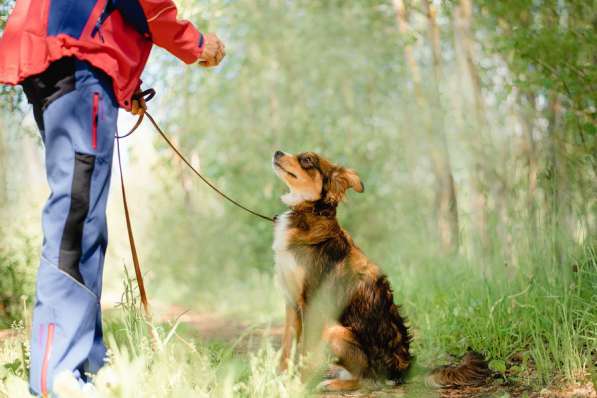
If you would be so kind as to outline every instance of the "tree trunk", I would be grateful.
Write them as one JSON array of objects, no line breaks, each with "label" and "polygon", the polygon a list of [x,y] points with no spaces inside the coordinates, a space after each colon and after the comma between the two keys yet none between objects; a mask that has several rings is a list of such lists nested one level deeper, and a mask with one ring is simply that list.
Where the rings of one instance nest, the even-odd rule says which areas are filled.
[{"label": "tree trunk", "polygon": [[[426,102],[421,89],[421,76],[416,59],[415,61],[412,45],[404,45],[404,56],[412,76],[416,100],[418,105],[423,109]],[[406,8],[404,2],[401,0],[394,0],[394,6],[400,33],[406,35],[410,33],[411,29],[408,23],[408,17]]]},{"label": "tree trunk", "polygon": [[548,218],[550,222],[553,258],[556,263],[561,264],[563,259],[563,253],[561,248],[560,235],[562,231],[561,218],[561,206],[563,203],[563,192],[561,184],[565,183],[561,176],[561,161],[558,146],[558,130],[560,122],[561,108],[560,100],[558,94],[553,93],[550,97],[547,110],[548,114],[548,120],[547,133],[549,157],[548,160],[548,175],[549,175],[547,191],[548,203]]},{"label": "tree trunk", "polygon": [[432,121],[432,131],[437,149],[434,154],[436,158],[436,172],[441,182],[441,189],[439,193],[440,207],[440,232],[444,249],[451,251],[457,251],[459,243],[459,224],[456,191],[451,167],[446,135],[444,129],[444,110],[441,100],[441,94],[439,86],[443,78],[443,70],[439,28],[437,24],[437,11],[430,0],[425,0],[425,4],[428,23],[428,31],[432,49],[433,63],[433,78],[432,109],[431,113]]},{"label": "tree trunk", "polygon": [[[425,115],[426,124],[425,129],[430,141],[430,152],[433,171],[436,180],[435,193],[435,206],[437,218],[438,231],[442,248],[445,252],[452,253],[458,251],[459,239],[459,226],[456,191],[450,163],[446,138],[443,129],[443,120],[444,112],[440,101],[439,82],[442,75],[439,31],[435,17],[435,11],[427,1],[430,34],[433,50],[433,92],[431,105],[426,101],[421,83],[421,75],[410,44],[404,46],[404,56],[412,76],[416,100],[421,114]],[[408,34],[411,30],[408,21],[408,14],[403,0],[393,0],[399,29],[402,34]]]},{"label": "tree trunk", "polygon": [[524,141],[523,152],[526,160],[527,172],[527,183],[528,185],[526,203],[530,226],[530,231],[532,236],[536,236],[537,230],[537,198],[538,168],[538,164],[536,143],[533,134],[533,115],[535,107],[535,95],[527,91],[523,96],[519,96],[520,108],[524,111],[518,113],[524,132]]},{"label": "tree trunk", "polygon": [[[469,140],[472,144],[472,152],[476,158],[471,177],[473,221],[473,227],[484,254],[490,250],[490,240],[488,236],[488,224],[487,191],[484,183],[487,179],[487,172],[484,160],[485,146],[483,141],[489,128],[489,124],[486,114],[486,109],[482,93],[480,75],[478,71],[473,47],[474,39],[471,29],[472,13],[472,0],[461,0],[454,11],[454,37],[456,54],[461,73],[469,84],[474,102],[475,122],[471,129],[469,123]],[[462,84],[461,89],[468,92],[468,85]]]},{"label": "tree trunk", "polygon": [[465,65],[472,87],[473,96],[475,104],[475,115],[478,127],[485,127],[489,126],[487,117],[486,108],[482,93],[481,80],[478,70],[473,47],[474,40],[471,29],[472,15],[472,0],[460,0],[459,5],[456,7],[454,15],[457,35],[458,33],[464,56]]}]

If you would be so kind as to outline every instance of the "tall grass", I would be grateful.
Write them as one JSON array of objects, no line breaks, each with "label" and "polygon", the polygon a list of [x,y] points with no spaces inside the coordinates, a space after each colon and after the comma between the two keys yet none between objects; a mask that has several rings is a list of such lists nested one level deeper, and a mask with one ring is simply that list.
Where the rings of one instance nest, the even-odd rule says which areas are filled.
[{"label": "tall grass", "polygon": [[521,263],[516,271],[509,271],[504,265],[485,275],[479,273],[477,265],[467,261],[452,261],[430,263],[409,269],[405,275],[393,275],[401,297],[405,303],[405,310],[415,329],[415,351],[422,363],[428,366],[444,359],[446,353],[459,355],[470,348],[482,352],[504,376],[508,369],[508,377],[528,384],[545,385],[556,379],[577,380],[590,370],[597,346],[597,259],[594,248],[587,247],[568,263],[556,266],[549,263]]},{"label": "tall grass", "polygon": [[30,301],[33,293],[36,257],[33,253],[34,240],[26,236],[13,236],[11,240],[2,237],[2,226],[0,226],[0,329],[4,329],[10,327],[11,323],[22,317],[22,305],[23,301]]},{"label": "tall grass", "polygon": [[[597,257],[593,248],[587,247],[568,264],[558,267],[547,264],[528,264],[513,274],[502,270],[495,270],[489,275],[474,273],[475,265],[458,258],[420,264],[391,275],[400,302],[414,332],[414,352],[417,357],[417,369],[428,368],[449,360],[446,354],[459,355],[470,348],[482,352],[491,362],[492,366],[505,381],[523,383],[538,389],[555,381],[585,379],[597,347],[597,311],[594,304],[597,300]],[[100,397],[295,397],[309,395],[312,390],[301,382],[296,366],[286,374],[277,374],[278,353],[273,339],[266,334],[255,350],[239,351],[243,336],[234,344],[202,340],[184,329],[178,320],[154,325],[158,338],[157,349],[153,352],[147,324],[141,313],[133,281],[127,277],[123,284],[123,298],[120,307],[107,313],[105,333],[109,349],[108,365],[94,378]],[[0,395],[25,397],[26,391],[28,330],[22,321],[13,325],[15,337],[0,342]],[[412,379],[406,387],[406,396],[420,396],[430,393],[423,391],[417,381]],[[28,319],[29,315],[27,309],[22,312],[23,319]]]},{"label": "tall grass", "polygon": [[[240,354],[234,350],[235,344],[230,345],[189,340],[178,332],[179,322],[156,325],[147,323],[141,313],[132,280],[127,277],[124,283],[123,300],[119,308],[107,314],[105,334],[109,349],[107,365],[93,378],[99,397],[127,398],[132,397],[256,397],[296,397],[304,395],[306,391],[298,376],[297,369],[292,366],[286,374],[278,374],[276,370],[278,354],[271,341],[265,337],[256,352]],[[0,349],[0,396],[13,397],[29,397],[26,380],[28,360],[25,356],[28,343],[28,331],[20,324],[15,324],[15,337],[1,342]],[[156,349],[152,350],[152,345],[147,332],[149,327],[155,328],[157,339]],[[66,392],[61,394],[61,398],[77,398],[85,396]],[[24,317],[31,315],[24,312]],[[56,392],[61,393],[60,386]]]}]

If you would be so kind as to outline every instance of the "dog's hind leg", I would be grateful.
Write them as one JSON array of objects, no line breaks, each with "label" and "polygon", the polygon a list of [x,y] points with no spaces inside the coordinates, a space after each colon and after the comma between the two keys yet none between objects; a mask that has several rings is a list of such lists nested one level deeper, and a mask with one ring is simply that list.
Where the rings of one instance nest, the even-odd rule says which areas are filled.
[{"label": "dog's hind leg", "polygon": [[286,318],[282,343],[282,351],[280,361],[278,368],[280,372],[287,370],[293,343],[299,344],[302,332],[302,320],[298,308],[290,304],[286,304]]},{"label": "dog's hind leg", "polygon": [[336,325],[327,329],[324,333],[324,338],[328,343],[332,352],[338,358],[338,364],[343,368],[336,372],[335,379],[327,380],[319,384],[319,388],[328,391],[344,391],[355,390],[360,387],[360,380],[368,368],[368,361],[366,355],[363,351],[351,331],[341,325]]}]

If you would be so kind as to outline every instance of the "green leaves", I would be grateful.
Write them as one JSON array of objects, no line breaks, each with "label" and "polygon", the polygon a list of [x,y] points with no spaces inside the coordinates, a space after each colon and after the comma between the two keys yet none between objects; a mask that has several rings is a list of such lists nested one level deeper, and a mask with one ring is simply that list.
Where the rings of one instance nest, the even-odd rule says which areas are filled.
[{"label": "green leaves", "polygon": [[498,359],[494,359],[489,362],[489,367],[490,369],[503,375],[506,371],[507,369],[506,363],[504,360]]},{"label": "green leaves", "polygon": [[592,124],[595,122],[593,109],[595,105],[597,82],[597,72],[594,66],[594,55],[597,51],[596,28],[592,20],[591,2],[580,0],[555,1],[547,0],[536,2],[511,0],[498,2],[482,0],[477,2],[482,11],[477,19],[479,31],[490,36],[493,44],[493,51],[507,62],[514,84],[523,89],[550,95],[555,94],[565,99],[563,106],[570,108],[571,112],[593,113]]}]

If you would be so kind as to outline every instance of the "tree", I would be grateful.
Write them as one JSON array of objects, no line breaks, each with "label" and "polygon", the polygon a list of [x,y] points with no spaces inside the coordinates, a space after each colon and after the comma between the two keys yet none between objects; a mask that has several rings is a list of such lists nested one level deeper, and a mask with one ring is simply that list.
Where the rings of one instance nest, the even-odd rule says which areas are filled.
[{"label": "tree", "polygon": [[492,54],[497,55],[508,68],[510,81],[506,88],[516,92],[518,118],[522,123],[525,134],[520,150],[527,162],[527,189],[526,202],[533,225],[539,222],[551,231],[552,248],[554,261],[561,263],[563,259],[561,246],[564,240],[573,240],[580,227],[584,236],[595,235],[595,199],[590,186],[594,185],[597,167],[595,154],[597,154],[595,96],[597,85],[597,73],[594,67],[597,45],[595,41],[596,29],[592,2],[577,0],[545,0],[537,2],[508,0],[499,2],[478,0],[476,13],[478,22],[477,27],[488,40],[485,47]]},{"label": "tree", "polygon": [[[425,115],[425,130],[430,143],[429,149],[432,166],[435,178],[435,205],[438,230],[442,247],[445,252],[454,252],[458,249],[459,241],[459,226],[456,190],[450,163],[450,159],[446,136],[443,128],[444,114],[439,87],[442,76],[442,58],[439,31],[435,17],[435,10],[432,4],[426,0],[425,5],[427,13],[429,38],[432,45],[433,69],[431,101],[426,100],[421,82],[421,74],[414,56],[412,45],[405,40],[404,49],[404,55],[411,72],[415,95],[420,112]],[[412,33],[408,21],[408,12],[403,0],[394,0],[396,16],[400,31],[404,36]]]}]

